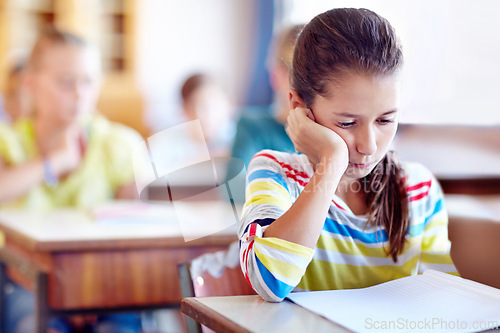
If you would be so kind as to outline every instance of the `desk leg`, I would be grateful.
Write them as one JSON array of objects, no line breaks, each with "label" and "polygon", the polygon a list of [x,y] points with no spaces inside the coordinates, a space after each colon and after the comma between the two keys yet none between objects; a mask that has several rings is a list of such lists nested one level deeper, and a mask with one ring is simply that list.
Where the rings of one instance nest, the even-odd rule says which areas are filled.
[{"label": "desk leg", "polygon": [[6,331],[6,326],[5,328],[6,323],[5,312],[6,309],[5,304],[5,288],[7,276],[6,275],[6,267],[4,263],[0,261],[0,333],[5,333]]},{"label": "desk leg", "polygon": [[50,312],[48,298],[48,278],[46,273],[40,272],[36,276],[35,297],[35,332],[43,333],[47,332],[47,326],[50,316]]}]

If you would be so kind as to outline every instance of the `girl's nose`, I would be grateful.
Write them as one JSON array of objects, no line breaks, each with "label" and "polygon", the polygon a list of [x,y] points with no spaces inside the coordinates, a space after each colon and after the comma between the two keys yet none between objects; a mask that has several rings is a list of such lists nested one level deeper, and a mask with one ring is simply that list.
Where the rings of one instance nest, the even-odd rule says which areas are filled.
[{"label": "girl's nose", "polygon": [[376,153],[377,147],[376,141],[375,134],[372,128],[370,127],[360,133],[359,137],[357,139],[356,149],[358,153],[365,155],[372,155]]}]

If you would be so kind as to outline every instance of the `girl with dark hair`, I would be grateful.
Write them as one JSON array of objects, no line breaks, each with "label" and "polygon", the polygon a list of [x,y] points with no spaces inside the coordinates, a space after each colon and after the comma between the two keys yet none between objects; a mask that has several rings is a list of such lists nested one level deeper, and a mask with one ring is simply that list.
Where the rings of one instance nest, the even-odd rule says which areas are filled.
[{"label": "girl with dark hair", "polygon": [[291,70],[290,112],[287,131],[300,155],[266,150],[255,155],[248,169],[246,198],[239,235],[241,242],[241,265],[248,282],[267,301],[280,301],[293,290],[315,290],[361,288],[420,273],[428,267],[457,275],[449,254],[450,244],[447,234],[447,215],[440,186],[430,172],[421,165],[410,163],[400,164],[389,149],[397,129],[399,113],[397,106],[398,74],[403,62],[401,46],[393,28],[384,18],[367,9],[334,9],[316,16],[300,33],[295,47]]}]

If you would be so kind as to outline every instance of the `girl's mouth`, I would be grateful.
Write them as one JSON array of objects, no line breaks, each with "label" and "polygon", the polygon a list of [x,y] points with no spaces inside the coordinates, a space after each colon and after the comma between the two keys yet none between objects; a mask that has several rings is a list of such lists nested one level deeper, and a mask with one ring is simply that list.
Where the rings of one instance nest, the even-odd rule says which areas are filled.
[{"label": "girl's mouth", "polygon": [[349,162],[349,166],[350,165],[356,168],[363,169],[369,168],[369,167],[373,165],[373,163],[364,164],[360,163],[355,163]]}]

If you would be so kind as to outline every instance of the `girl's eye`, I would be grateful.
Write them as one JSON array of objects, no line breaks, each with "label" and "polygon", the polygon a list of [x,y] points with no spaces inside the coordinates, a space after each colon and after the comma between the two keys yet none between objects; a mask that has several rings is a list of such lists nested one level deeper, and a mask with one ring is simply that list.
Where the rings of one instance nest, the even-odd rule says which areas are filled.
[{"label": "girl's eye", "polygon": [[381,124],[383,125],[391,123],[395,122],[394,121],[393,119],[378,119],[377,121]]},{"label": "girl's eye", "polygon": [[340,122],[338,123],[339,127],[344,128],[348,128],[354,125],[356,123],[354,122]]}]

